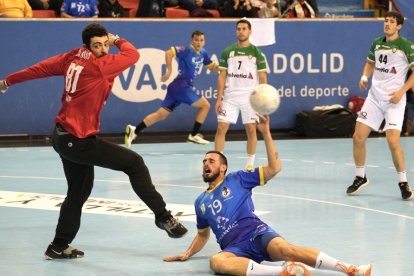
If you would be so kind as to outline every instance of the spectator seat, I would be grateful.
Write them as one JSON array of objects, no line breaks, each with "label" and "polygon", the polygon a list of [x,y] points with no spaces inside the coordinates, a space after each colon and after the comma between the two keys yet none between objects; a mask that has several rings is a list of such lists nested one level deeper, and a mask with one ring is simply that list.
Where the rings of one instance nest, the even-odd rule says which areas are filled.
[{"label": "spectator seat", "polygon": [[177,6],[178,7],[169,7],[165,8],[165,17],[168,18],[188,18],[190,17],[189,12],[188,10],[182,9]]},{"label": "spectator seat", "polygon": [[53,18],[57,17],[55,11],[53,10],[32,10],[33,16],[33,18]]},{"label": "spectator seat", "polygon": [[[140,0],[118,0],[121,5],[125,10],[138,9],[140,2]],[[150,0],[146,0],[144,1],[148,1]]]},{"label": "spectator seat", "polygon": [[212,14],[214,18],[219,18],[221,17],[219,11],[214,9],[208,9],[207,11],[211,14]]}]

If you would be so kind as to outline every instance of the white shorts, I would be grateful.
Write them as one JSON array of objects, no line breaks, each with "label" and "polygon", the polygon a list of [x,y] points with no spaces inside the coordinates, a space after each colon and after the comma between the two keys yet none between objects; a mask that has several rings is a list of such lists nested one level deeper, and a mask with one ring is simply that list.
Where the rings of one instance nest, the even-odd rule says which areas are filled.
[{"label": "white shorts", "polygon": [[232,124],[236,124],[238,119],[239,114],[241,111],[242,123],[245,124],[252,123],[256,123],[259,119],[256,113],[252,108],[250,104],[248,96],[237,96],[239,97],[224,98],[222,102],[222,113],[217,116],[218,122],[226,122]]},{"label": "white shorts", "polygon": [[401,131],[404,117],[406,102],[405,96],[396,104],[391,103],[387,100],[377,100],[372,97],[368,96],[366,99],[362,108],[358,115],[357,121],[362,123],[368,126],[375,131],[378,131],[380,126],[385,118],[385,125],[383,129],[384,131],[388,129],[395,129]]}]

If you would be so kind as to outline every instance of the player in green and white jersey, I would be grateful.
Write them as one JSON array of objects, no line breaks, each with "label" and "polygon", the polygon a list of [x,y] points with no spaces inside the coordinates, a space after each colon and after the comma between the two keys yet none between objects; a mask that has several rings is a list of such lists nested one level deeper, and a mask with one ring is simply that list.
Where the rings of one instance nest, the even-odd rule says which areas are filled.
[{"label": "player in green and white jersey", "polygon": [[353,184],[347,188],[347,195],[353,195],[369,183],[365,173],[366,148],[365,143],[369,135],[372,130],[377,131],[385,118],[385,123],[384,129],[394,165],[398,175],[401,195],[404,200],[410,200],[413,196],[412,190],[408,183],[407,179],[404,152],[400,143],[400,137],[404,116],[406,101],[406,93],[410,88],[414,86],[414,73],[407,80],[406,78],[409,68],[414,69],[414,44],[410,41],[398,35],[404,23],[404,17],[397,12],[392,11],[385,14],[384,29],[384,36],[375,39],[368,55],[359,84],[360,89],[366,89],[368,79],[372,74],[372,84],[367,97],[357,119],[356,127],[353,137],[353,152],[356,170],[356,175]]},{"label": "player in green and white jersey", "polygon": [[255,111],[251,107],[249,101],[249,97],[257,84],[267,83],[267,69],[265,59],[260,49],[250,43],[249,38],[252,32],[250,22],[245,19],[241,19],[236,24],[237,42],[224,50],[219,61],[219,67],[220,73],[218,78],[217,95],[217,101],[215,107],[218,119],[218,125],[215,138],[215,150],[223,152],[225,144],[225,137],[230,125],[236,123],[240,112],[247,136],[247,158],[246,169],[250,170],[254,168],[254,162],[257,142],[256,125],[258,118]]}]

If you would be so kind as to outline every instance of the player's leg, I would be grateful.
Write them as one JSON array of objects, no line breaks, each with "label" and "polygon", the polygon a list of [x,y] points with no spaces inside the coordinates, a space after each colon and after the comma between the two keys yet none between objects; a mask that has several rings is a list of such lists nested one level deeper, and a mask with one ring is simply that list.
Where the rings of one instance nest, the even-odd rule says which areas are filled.
[{"label": "player's leg", "polygon": [[[58,144],[54,143],[57,152],[64,158],[80,164],[92,166],[97,166],[114,170],[121,171],[128,175],[132,188],[137,195],[155,215],[156,226],[166,231],[169,236],[173,238],[178,238],[183,236],[187,233],[187,229],[180,223],[176,220],[166,208],[166,203],[153,184],[149,171],[142,157],[135,152],[105,140],[97,136],[93,136],[83,139],[79,139],[71,135],[60,135]],[[72,145],[69,148],[68,144]]]},{"label": "player's leg", "polygon": [[192,130],[188,137],[188,142],[190,142],[205,145],[210,143],[210,142],[204,139],[200,132],[200,129],[203,124],[204,123],[210,109],[210,104],[207,99],[203,96],[201,97],[191,91],[193,95],[197,96],[196,101],[195,101],[190,105],[197,108],[198,108],[198,110]]},{"label": "player's leg", "polygon": [[239,101],[242,119],[242,123],[244,124],[247,137],[246,149],[247,157],[246,166],[246,170],[251,170],[254,168],[255,154],[256,156],[257,138],[256,123],[259,119],[255,111],[251,107],[250,102],[249,104],[248,98],[243,98]]},{"label": "player's leg", "polygon": [[401,101],[397,104],[388,104],[389,106],[388,112],[386,114],[386,124],[384,128],[386,135],[387,142],[391,153],[393,162],[397,172],[399,180],[398,185],[401,191],[401,195],[404,200],[408,200],[412,198],[413,194],[410,185],[408,184],[405,161],[404,152],[400,142],[400,138],[403,119],[404,115],[404,111],[405,105],[404,101]]},{"label": "player's leg", "polygon": [[246,275],[246,271],[249,263],[249,259],[245,257],[237,257],[234,253],[230,252],[224,252],[224,251],[210,257],[210,267],[212,271],[218,274],[231,275]]},{"label": "player's leg", "polygon": [[384,118],[383,114],[378,102],[368,97],[365,101],[363,106],[360,112],[359,112],[353,136],[353,155],[355,166],[355,177],[353,183],[348,187],[346,191],[348,195],[353,195],[369,184],[369,180],[367,179],[365,170],[366,152],[366,141],[368,137],[372,130],[378,130]]},{"label": "player's leg", "polygon": [[303,265],[292,262],[287,262],[282,266],[268,265],[260,264],[260,260],[255,260],[244,256],[248,255],[246,250],[233,247],[224,251],[210,257],[210,269],[217,274],[224,275],[242,275],[253,276],[260,275],[262,276],[267,275],[271,276],[276,275],[287,276],[291,275],[300,276],[306,276],[310,275],[307,269]]},{"label": "player's leg", "polygon": [[222,103],[221,112],[217,116],[218,124],[215,136],[215,150],[218,151],[223,152],[225,146],[226,134],[231,124],[236,124],[240,110],[237,104],[233,99],[225,98]]},{"label": "player's leg", "polygon": [[66,196],[60,208],[59,218],[55,232],[55,236],[53,241],[47,248],[45,255],[46,259],[77,258],[85,256],[83,252],[72,247],[70,245],[80,229],[82,208],[84,204],[90,195],[93,186],[94,174],[94,169],[93,165],[81,163],[73,162],[71,158],[72,153],[83,150],[85,145],[86,139],[79,139],[69,134],[61,126],[56,127],[52,136],[53,147],[60,156],[62,161],[65,175],[67,182],[68,188]]},{"label": "player's leg", "polygon": [[202,97],[192,104],[192,106],[196,107],[199,109],[197,114],[195,120],[200,123],[203,124],[207,116],[211,106],[207,99],[203,96]]},{"label": "player's leg", "polygon": [[162,107],[160,107],[157,111],[150,114],[145,117],[137,126],[133,126],[128,124],[126,127],[125,132],[124,142],[126,147],[129,148],[134,140],[135,140],[141,131],[150,126],[160,121],[165,119],[170,115],[171,111]]},{"label": "player's leg", "polygon": [[269,243],[267,247],[268,254],[273,261],[281,261],[281,260],[293,262],[299,262],[318,269],[328,270],[340,272],[347,275],[354,276],[371,276],[371,265],[365,265],[357,266],[342,262],[312,247],[304,247],[293,245],[289,243],[281,237],[274,237]]},{"label": "player's leg", "polygon": [[68,189],[65,199],[60,208],[59,217],[55,232],[55,236],[51,244],[47,248],[45,254],[46,259],[79,258],[84,256],[84,252],[74,248],[70,245],[78,232],[80,227],[82,208],[89,196],[93,187],[94,169],[91,165],[78,164],[61,157],[66,178],[67,179]]},{"label": "player's leg", "polygon": [[221,152],[225,151],[224,150],[225,144],[226,134],[229,128],[230,124],[230,123],[223,121],[219,121],[218,124],[215,136],[215,150]]},{"label": "player's leg", "polygon": [[146,116],[139,124],[135,126],[128,124],[126,127],[124,141],[126,147],[129,148],[134,140],[135,140],[141,131],[150,126],[162,120],[165,120],[170,114],[180,103],[176,101],[174,94],[177,89],[179,89],[179,84],[177,84],[175,80],[168,86],[166,95],[164,99],[161,104],[161,107],[156,111]]},{"label": "player's leg", "polygon": [[85,163],[123,172],[128,175],[132,188],[136,194],[155,215],[156,226],[166,231],[170,238],[179,238],[183,236],[187,233],[187,229],[175,218],[171,214],[166,208],[166,204],[162,196],[156,189],[153,183],[148,169],[142,157],[135,152],[105,140],[99,137],[95,137],[83,151],[72,158],[79,158]]},{"label": "player's leg", "polygon": [[254,167],[255,156],[256,154],[257,140],[256,123],[248,123],[244,125],[247,137],[246,149],[247,155],[246,166],[246,170],[252,170]]},{"label": "player's leg", "polygon": [[[146,127],[152,126],[154,124],[158,122],[166,119],[171,114],[172,110],[170,110],[164,107],[160,107],[158,110],[146,116],[143,120],[144,123]],[[136,132],[137,134],[137,129]]]}]

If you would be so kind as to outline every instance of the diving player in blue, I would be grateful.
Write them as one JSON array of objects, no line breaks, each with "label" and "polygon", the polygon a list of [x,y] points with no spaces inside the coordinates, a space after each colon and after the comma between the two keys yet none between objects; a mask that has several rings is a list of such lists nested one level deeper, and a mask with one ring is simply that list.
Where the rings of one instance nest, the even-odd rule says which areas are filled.
[{"label": "diving player in blue", "polygon": [[[294,246],[288,242],[254,214],[254,207],[252,199],[252,187],[264,185],[277,174],[281,171],[281,161],[271,134],[269,124],[269,117],[258,114],[260,121],[257,125],[257,129],[261,132],[266,148],[268,162],[267,166],[260,166],[251,171],[240,171],[229,173],[226,177],[227,165],[227,159],[220,151],[208,151],[203,160],[203,180],[208,184],[208,188],[195,201],[196,218],[198,231],[193,241],[187,250],[180,254],[165,258],[164,261],[185,261],[202,249],[209,239],[211,229],[214,233],[222,251],[210,257],[210,268],[215,274],[236,275],[275,275],[288,276],[311,275],[304,264],[319,269],[330,270],[340,272],[350,276],[371,276],[371,265],[365,265],[357,266],[345,263],[329,256],[315,248]],[[259,264],[263,261],[286,261],[283,266]]]},{"label": "diving player in blue", "polygon": [[200,31],[194,31],[192,34],[191,46],[180,46],[172,47],[166,51],[165,58],[167,70],[160,80],[164,82],[168,80],[172,72],[172,60],[176,56],[178,64],[178,76],[168,86],[166,96],[158,110],[146,116],[141,123],[135,127],[131,125],[126,125],[125,144],[129,148],[132,142],[142,130],[160,121],[165,119],[182,103],[183,103],[199,108],[198,112],[196,116],[192,132],[189,135],[187,141],[189,142],[206,145],[210,142],[205,140],[199,131],[207,116],[210,108],[208,100],[203,96],[197,95],[193,84],[194,80],[197,76],[201,72],[203,65],[210,70],[214,71],[218,71],[218,64],[212,61],[206,50],[203,48],[205,44],[205,35]]}]

